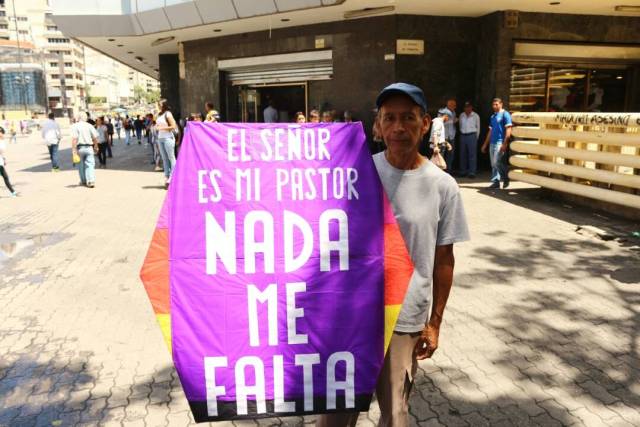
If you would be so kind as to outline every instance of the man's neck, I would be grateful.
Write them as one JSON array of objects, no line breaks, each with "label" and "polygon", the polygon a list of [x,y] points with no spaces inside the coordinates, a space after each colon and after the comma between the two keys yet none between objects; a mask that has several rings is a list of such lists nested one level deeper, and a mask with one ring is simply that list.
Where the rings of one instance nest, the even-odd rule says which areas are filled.
[{"label": "man's neck", "polygon": [[409,170],[418,169],[427,160],[416,151],[415,152],[396,154],[387,149],[385,152],[385,156],[387,160],[391,165],[397,169],[404,170]]}]

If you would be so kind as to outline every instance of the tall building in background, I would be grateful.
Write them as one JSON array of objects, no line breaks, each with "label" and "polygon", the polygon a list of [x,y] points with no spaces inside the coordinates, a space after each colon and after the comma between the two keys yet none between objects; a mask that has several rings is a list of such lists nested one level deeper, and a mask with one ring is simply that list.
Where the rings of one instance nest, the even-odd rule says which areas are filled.
[{"label": "tall building in background", "polygon": [[[133,103],[135,81],[144,81],[146,90],[146,79],[153,80],[130,68],[64,35],[51,18],[52,12],[49,0],[0,0],[0,109],[6,112],[13,111],[17,114],[53,112],[58,116],[71,116],[77,112],[89,108],[107,111],[113,108]],[[149,87],[158,86],[154,80]]]}]

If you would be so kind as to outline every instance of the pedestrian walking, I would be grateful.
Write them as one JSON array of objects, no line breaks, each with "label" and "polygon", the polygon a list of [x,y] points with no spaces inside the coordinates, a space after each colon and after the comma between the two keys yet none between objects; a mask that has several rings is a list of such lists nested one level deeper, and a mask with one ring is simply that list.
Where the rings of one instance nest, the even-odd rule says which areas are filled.
[{"label": "pedestrian walking", "polygon": [[121,136],[122,124],[122,120],[120,116],[118,115],[115,120],[114,126],[119,142],[121,142]]},{"label": "pedestrian walking", "polygon": [[58,156],[59,146],[62,136],[60,127],[55,120],[54,113],[49,113],[48,118],[42,126],[41,131],[41,135],[44,141],[47,146],[52,166],[52,172],[59,172],[59,160]]},{"label": "pedestrian walking", "polygon": [[131,142],[132,130],[133,127],[132,122],[128,115],[127,115],[124,120],[123,126],[125,133],[125,144],[129,146]]},{"label": "pedestrian walking", "polygon": [[10,197],[15,197],[19,194],[15,190],[10,181],[6,168],[6,159],[5,155],[6,149],[6,143],[4,139],[5,133],[5,129],[0,126],[0,173],[6,186],[10,193]]},{"label": "pedestrian walking", "polygon": [[442,108],[438,111],[438,114],[444,114],[448,116],[448,120],[445,123],[445,138],[452,148],[443,154],[447,163],[448,167],[447,171],[452,174],[454,170],[453,165],[455,157],[454,152],[455,154],[456,141],[455,143],[456,135],[456,126],[458,122],[458,118],[456,113],[457,103],[456,98],[448,98],[446,102],[446,106]]},{"label": "pedestrian walking", "polygon": [[451,166],[447,160],[447,153],[452,151],[453,149],[451,145],[446,138],[446,124],[449,120],[449,116],[441,110],[436,118],[433,119],[431,125],[431,131],[429,139],[430,143],[429,147],[432,153],[431,159],[434,164],[443,170],[448,170]]},{"label": "pedestrian walking", "polygon": [[133,128],[134,128],[138,144],[141,145],[142,135],[142,131],[144,127],[144,125],[143,121],[140,116],[141,115],[137,115],[137,116],[133,123]]},{"label": "pedestrian walking", "polygon": [[165,180],[165,187],[168,188],[171,180],[171,175],[176,163],[175,148],[176,144],[174,131],[175,133],[177,130],[177,125],[171,111],[167,101],[163,99],[159,103],[159,108],[160,112],[156,121],[156,125],[158,132],[158,144],[163,163]]},{"label": "pedestrian walking", "polygon": [[98,136],[98,158],[100,167],[105,168],[107,167],[108,143],[108,127],[104,117],[99,117],[96,122],[96,129]]},{"label": "pedestrian walking", "polygon": [[107,153],[109,158],[113,158],[112,149],[113,141],[114,127],[111,121],[111,118],[107,118],[105,124],[107,128]]},{"label": "pedestrian walking", "polygon": [[460,151],[459,149],[460,161],[459,172],[461,176],[465,176],[469,178],[475,178],[477,169],[477,144],[480,132],[480,118],[478,114],[473,111],[473,104],[468,100],[464,105],[464,111],[459,118],[460,132]]},{"label": "pedestrian walking", "polygon": [[492,183],[489,188],[499,188],[501,179],[503,183],[503,189],[508,187],[510,183],[508,175],[508,152],[511,135],[512,120],[509,112],[504,109],[503,102],[500,98],[494,98],[492,102],[492,108],[494,112],[490,119],[489,129],[481,149],[483,153],[489,152],[492,171],[491,179]]},{"label": "pedestrian walking", "polygon": [[[415,267],[410,282],[384,361],[377,385],[376,392],[381,414],[378,427],[409,426],[409,399],[418,361],[431,357],[437,349],[443,316],[452,284],[454,265],[453,244],[470,239],[459,188],[454,179],[419,154],[418,148],[430,125],[424,93],[418,87],[403,83],[395,83],[383,89],[375,100],[379,111],[375,124],[387,146],[386,150],[373,156],[375,165]],[[322,414],[315,425],[321,427],[355,426],[358,413]]]},{"label": "pedestrian walking", "polygon": [[16,144],[17,142],[17,131],[15,121],[11,121],[10,128],[9,127],[10,139],[10,143]]},{"label": "pedestrian walking", "polygon": [[98,133],[96,129],[87,122],[87,114],[82,112],[76,117],[76,122],[71,126],[72,148],[72,152],[74,156],[78,156],[80,160],[79,167],[80,184],[92,188],[95,186],[95,158],[94,156],[98,149]]}]

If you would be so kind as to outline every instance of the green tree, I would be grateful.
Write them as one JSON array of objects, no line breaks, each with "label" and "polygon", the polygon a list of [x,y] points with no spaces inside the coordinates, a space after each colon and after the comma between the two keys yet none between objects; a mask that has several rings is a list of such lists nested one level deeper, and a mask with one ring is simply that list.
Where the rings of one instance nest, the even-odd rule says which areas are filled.
[{"label": "green tree", "polygon": [[146,99],[147,103],[152,104],[157,103],[161,98],[160,90],[151,90],[153,91],[146,92]]},{"label": "green tree", "polygon": [[142,99],[146,100],[146,91],[143,87],[139,85],[135,85],[133,90],[134,92],[134,99],[136,103],[140,103]]}]

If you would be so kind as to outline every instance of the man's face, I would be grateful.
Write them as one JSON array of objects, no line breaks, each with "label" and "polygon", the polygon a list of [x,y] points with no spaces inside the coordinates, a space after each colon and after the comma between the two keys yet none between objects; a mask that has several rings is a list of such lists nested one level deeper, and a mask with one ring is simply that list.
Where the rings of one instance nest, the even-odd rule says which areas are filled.
[{"label": "man's face", "polygon": [[454,112],[455,111],[457,106],[457,102],[455,100],[451,99],[447,101],[447,107],[450,111]]},{"label": "man's face", "polygon": [[417,151],[419,143],[424,135],[428,130],[430,125],[430,120],[427,116],[423,116],[420,108],[407,97],[402,95],[389,97],[382,105],[377,120],[377,126],[380,133],[389,150],[399,153],[407,153]]},{"label": "man's face", "polygon": [[492,108],[494,112],[499,112],[501,109],[503,104],[502,103],[498,101],[494,101],[492,104]]},{"label": "man's face", "polygon": [[466,114],[470,114],[472,112],[473,108],[471,105],[466,105],[464,109],[464,110]]}]

